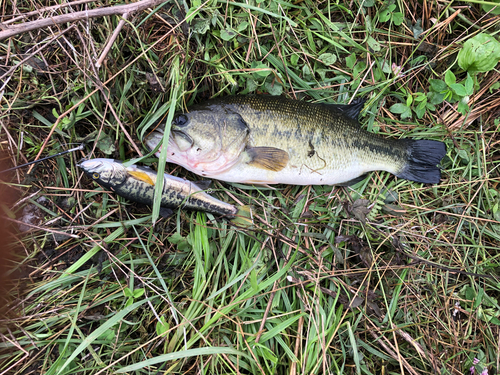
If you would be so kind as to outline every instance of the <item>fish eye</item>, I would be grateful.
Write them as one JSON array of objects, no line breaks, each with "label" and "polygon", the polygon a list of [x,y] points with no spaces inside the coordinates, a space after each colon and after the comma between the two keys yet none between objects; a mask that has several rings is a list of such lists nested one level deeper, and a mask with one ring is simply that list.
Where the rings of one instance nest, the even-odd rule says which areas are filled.
[{"label": "fish eye", "polygon": [[173,120],[173,124],[179,126],[185,126],[188,121],[188,117],[183,114],[182,114],[178,116]]},{"label": "fish eye", "polygon": [[94,180],[95,179],[99,179],[100,175],[98,174],[100,173],[94,172],[92,176]]}]

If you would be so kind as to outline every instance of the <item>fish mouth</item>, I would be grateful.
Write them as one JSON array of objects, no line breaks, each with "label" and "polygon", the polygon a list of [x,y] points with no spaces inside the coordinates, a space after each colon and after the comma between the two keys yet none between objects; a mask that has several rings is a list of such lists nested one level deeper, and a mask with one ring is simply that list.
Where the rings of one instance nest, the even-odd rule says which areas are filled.
[{"label": "fish mouth", "polygon": [[91,173],[100,170],[104,165],[105,164],[103,160],[99,159],[91,159],[89,160],[83,160],[78,164],[76,165],[79,167],[84,171],[88,173]]},{"label": "fish mouth", "polygon": [[192,147],[194,143],[194,140],[187,134],[183,131],[175,129],[171,129],[172,137],[176,142],[177,145],[180,146],[182,145],[184,149],[187,149]]},{"label": "fish mouth", "polygon": [[159,131],[159,128],[158,131],[154,131],[150,133],[150,134],[146,136],[145,141],[146,146],[151,150],[153,150],[159,145],[161,145],[163,138],[163,131]]},{"label": "fish mouth", "polygon": [[[193,139],[183,131],[176,129],[171,129],[170,133],[169,144],[172,146],[174,143],[180,151],[184,151],[192,147],[194,143]],[[155,150],[158,146],[158,145],[162,146],[164,134],[162,132],[154,131],[147,136],[146,135],[145,142],[146,146],[151,150]],[[161,147],[158,147],[157,154],[161,149]]]}]

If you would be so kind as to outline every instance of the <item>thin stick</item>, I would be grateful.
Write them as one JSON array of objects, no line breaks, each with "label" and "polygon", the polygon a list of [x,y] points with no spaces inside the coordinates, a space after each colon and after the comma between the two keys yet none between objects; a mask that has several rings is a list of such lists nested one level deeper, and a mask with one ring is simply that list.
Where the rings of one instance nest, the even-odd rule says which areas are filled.
[{"label": "thin stick", "polygon": [[4,26],[11,23],[15,22],[21,19],[27,18],[34,15],[40,15],[41,13],[55,10],[66,7],[78,5],[91,2],[95,0],[79,0],[73,2],[60,4],[52,6],[37,9],[37,10],[25,13],[3,22]]},{"label": "thin stick", "polygon": [[[67,22],[72,22],[84,19],[137,12],[150,7],[154,7],[159,4],[168,1],[166,0],[142,0],[135,3],[124,5],[108,7],[76,12],[52,17],[11,26],[0,32],[0,40],[2,40],[26,32]],[[5,24],[1,26],[5,29]]]},{"label": "thin stick", "polygon": [[30,162],[14,167],[1,171],[0,170],[0,174],[3,173],[10,171],[16,170],[23,167],[27,166],[47,160],[56,157],[75,151],[82,150],[84,149],[84,145],[82,144],[72,149],[60,152],[54,155],[50,156]]},{"label": "thin stick", "polygon": [[10,217],[5,217],[5,219],[18,224],[19,225],[24,225],[35,229],[44,231],[56,234],[67,236],[73,238],[78,239],[81,237],[80,236],[73,234],[68,233],[39,226],[25,222],[9,218]]},{"label": "thin stick", "polygon": [[103,61],[107,55],[117,37],[125,23],[129,15],[129,13],[123,13],[122,18],[117,26],[115,30],[98,60],[95,65],[98,70],[101,66]]},{"label": "thin stick", "polygon": [[[262,319],[260,327],[255,340],[256,345],[259,341],[261,336],[264,331],[265,324],[267,320],[268,315],[272,305],[273,300],[275,295],[275,291],[273,291],[270,296],[269,301]],[[273,288],[273,290],[275,290],[277,286],[277,282],[275,282]]]}]

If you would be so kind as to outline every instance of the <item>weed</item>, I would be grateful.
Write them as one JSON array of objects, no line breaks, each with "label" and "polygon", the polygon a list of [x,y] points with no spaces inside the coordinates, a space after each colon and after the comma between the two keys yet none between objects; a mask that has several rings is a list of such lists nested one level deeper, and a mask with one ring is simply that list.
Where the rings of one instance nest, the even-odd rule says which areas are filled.
[{"label": "weed", "polygon": [[[486,15],[481,4],[406,1],[320,2],[195,0],[186,2],[167,1],[143,12],[129,15],[101,66],[95,65],[122,17],[91,18],[27,32],[0,42],[1,146],[11,164],[20,164],[70,148],[72,143],[84,142],[86,151],[50,159],[3,182],[22,195],[17,206],[1,208],[14,226],[27,221],[27,211],[36,216],[29,230],[18,234],[12,266],[13,301],[4,303],[13,317],[2,321],[1,370],[19,373],[127,373],[135,371],[182,373],[301,373],[432,373],[453,374],[499,372],[498,343],[500,320],[498,281],[500,259],[499,130],[500,106],[497,35],[500,18],[493,11]],[[253,206],[254,228],[238,229],[212,215],[178,210],[169,218],[160,217],[158,198],[152,208],[128,201],[95,185],[75,166],[82,157],[108,157],[139,162],[194,181],[200,178],[166,162],[165,143],[159,160],[148,154],[141,140],[160,122],[170,124],[174,112],[212,97],[240,94],[272,94],[313,102],[346,103],[359,96],[368,99],[360,122],[370,131],[387,136],[444,140],[448,149],[441,184],[429,186],[401,180],[380,171],[348,188],[325,186],[291,186],[261,187],[212,181],[211,194],[225,201]],[[96,7],[92,2],[44,11],[45,3],[36,1],[2,6],[2,22],[7,25]],[[18,15],[37,10],[31,17],[14,20]],[[104,0],[100,7],[115,5]]]}]

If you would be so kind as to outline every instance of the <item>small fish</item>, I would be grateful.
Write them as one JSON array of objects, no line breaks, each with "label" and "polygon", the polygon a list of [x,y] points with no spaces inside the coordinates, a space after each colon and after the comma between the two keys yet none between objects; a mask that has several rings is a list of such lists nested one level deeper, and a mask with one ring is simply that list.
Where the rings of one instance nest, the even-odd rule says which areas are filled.
[{"label": "small fish", "polygon": [[[158,174],[149,168],[133,165],[127,168],[119,161],[111,159],[98,158],[84,161],[78,165],[90,177],[100,185],[113,191],[126,199],[152,206],[154,197],[154,189]],[[250,209],[246,206],[237,207],[221,201],[209,195],[193,182],[170,175],[165,173],[161,206],[167,208],[174,208],[181,207],[191,210],[202,211],[237,219],[241,216],[248,217]]]},{"label": "small fish", "polygon": [[[368,172],[378,170],[388,171],[400,178],[425,183],[438,183],[440,179],[440,170],[437,166],[446,153],[445,143],[431,140],[390,139],[365,131],[358,122],[358,117],[365,101],[357,101],[350,105],[326,104],[316,104],[274,96],[257,95],[253,96],[231,96],[215,99],[189,108],[187,113],[176,114],[172,123],[166,161],[178,164],[199,175],[230,182],[262,184],[275,184],[280,183],[298,185],[324,184],[329,185],[351,185],[363,179]],[[161,129],[150,134],[145,140],[148,147],[153,150],[162,140],[163,135]]]}]

